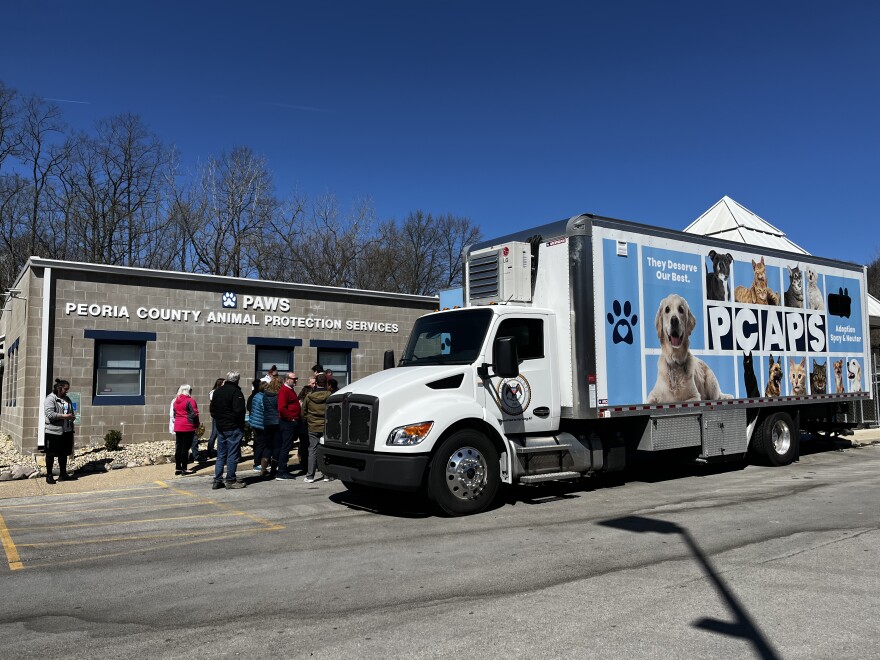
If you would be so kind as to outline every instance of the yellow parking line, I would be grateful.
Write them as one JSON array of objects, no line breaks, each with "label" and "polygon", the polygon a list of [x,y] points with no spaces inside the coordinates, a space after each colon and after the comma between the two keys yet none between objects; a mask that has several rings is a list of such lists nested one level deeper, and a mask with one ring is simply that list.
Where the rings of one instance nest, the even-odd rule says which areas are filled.
[{"label": "yellow parking line", "polygon": [[[196,502],[188,501],[178,502],[171,504],[146,504],[94,509],[78,509],[74,510],[42,511],[38,512],[39,516],[43,517],[56,515],[69,517],[73,513],[79,514],[88,513],[101,513],[113,511],[132,511],[138,509],[148,508],[151,510],[158,510],[176,508],[202,506],[211,504],[211,502],[198,501]],[[7,520],[24,517],[33,517],[36,513],[27,511],[17,512],[12,512],[6,511]],[[161,497],[170,498],[170,495],[164,495]]]},{"label": "yellow parking line", "polygon": [[[285,527],[278,526],[273,528],[255,528],[223,533],[222,535],[214,534],[166,544],[162,544],[162,548],[183,546],[214,541],[221,541],[234,536],[248,535],[256,533],[276,531]],[[86,557],[80,557],[68,560],[62,560],[54,559],[50,562],[38,563],[29,563],[26,568],[30,569],[50,566],[54,568],[61,566],[129,555],[146,552],[144,548],[135,549],[97,555],[91,554]],[[148,550],[156,550],[155,546]]]},{"label": "yellow parking line", "polygon": [[216,501],[196,495],[188,491],[171,487],[163,481],[155,481],[161,486],[167,488],[171,491],[179,494],[186,495],[198,500],[211,503],[222,509],[244,516],[262,525],[272,528],[276,528],[277,524],[266,519],[234,508]]},{"label": "yellow parking line", "polygon": [[9,531],[13,531],[17,532],[62,529],[85,528],[108,526],[116,526],[126,524],[164,522],[214,517],[233,516],[246,516],[246,513],[235,511],[226,511],[218,513],[212,513],[181,516],[176,516],[164,518],[139,519],[131,520],[82,523],[76,523],[64,525],[44,525],[9,528]]},{"label": "yellow parking line", "polygon": [[[236,535],[252,532],[275,531],[285,528],[281,526],[275,526],[270,528],[253,528],[225,533],[218,535],[217,530],[213,529],[201,532],[186,532],[171,534],[148,534],[136,536],[130,536],[62,541],[27,543],[20,543],[19,547],[25,548],[50,547],[69,545],[85,545],[99,543],[107,543],[119,541],[146,540],[159,538],[163,539],[203,537],[208,537],[221,539],[227,536]],[[143,551],[142,547],[137,551]]]},{"label": "yellow parking line", "polygon": [[[63,505],[72,505],[77,506],[88,502],[81,502],[71,501],[69,502],[44,502],[32,504],[10,505],[0,505],[0,510],[19,509],[25,509],[56,508]],[[116,501],[124,501],[142,499],[161,498],[168,497],[168,493],[163,491],[157,494],[128,497],[121,497],[109,498],[101,501],[105,501],[109,502]],[[99,494],[103,491],[95,491],[91,494]],[[67,494],[71,496],[76,494]]]},{"label": "yellow parking line", "polygon": [[18,570],[24,568],[19,556],[17,549],[9,533],[2,515],[0,515],[0,541],[2,543],[10,570]]}]

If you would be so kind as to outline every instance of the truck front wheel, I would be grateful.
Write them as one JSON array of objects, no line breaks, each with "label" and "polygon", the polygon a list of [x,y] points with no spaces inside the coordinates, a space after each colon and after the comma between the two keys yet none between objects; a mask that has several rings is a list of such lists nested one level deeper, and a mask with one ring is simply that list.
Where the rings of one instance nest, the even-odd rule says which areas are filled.
[{"label": "truck front wheel", "polygon": [[499,456],[495,448],[485,435],[471,430],[463,430],[455,433],[442,442],[430,463],[428,479],[428,495],[432,503],[444,513],[453,516],[468,515],[485,510],[492,502],[497,494],[500,480]]},{"label": "truck front wheel", "polygon": [[775,412],[765,417],[756,430],[756,435],[753,441],[754,453],[765,462],[772,466],[781,466],[790,464],[794,460],[798,453],[799,432],[790,415],[785,412]]}]

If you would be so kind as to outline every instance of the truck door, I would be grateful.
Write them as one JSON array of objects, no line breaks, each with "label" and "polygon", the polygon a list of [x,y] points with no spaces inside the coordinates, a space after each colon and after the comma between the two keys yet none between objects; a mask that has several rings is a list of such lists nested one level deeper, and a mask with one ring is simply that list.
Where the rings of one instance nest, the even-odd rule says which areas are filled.
[{"label": "truck door", "polygon": [[502,337],[513,337],[516,342],[519,360],[519,374],[514,378],[505,379],[492,375],[482,381],[486,415],[495,417],[508,434],[539,433],[557,429],[559,421],[559,397],[558,378],[554,371],[556,362],[549,343],[552,335],[548,326],[550,322],[546,317],[517,317],[501,319],[494,335],[488,359],[492,362],[497,340]]}]

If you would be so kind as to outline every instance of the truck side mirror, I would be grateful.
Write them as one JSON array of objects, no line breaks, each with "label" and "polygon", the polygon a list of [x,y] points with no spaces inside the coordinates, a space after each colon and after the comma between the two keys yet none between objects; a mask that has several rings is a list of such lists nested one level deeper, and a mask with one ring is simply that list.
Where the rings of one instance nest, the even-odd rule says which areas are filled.
[{"label": "truck side mirror", "polygon": [[392,350],[387,350],[384,354],[383,365],[383,369],[395,368],[394,351]]},{"label": "truck side mirror", "polygon": [[501,337],[496,340],[495,345],[495,351],[493,369],[496,375],[502,378],[515,378],[519,373],[519,363],[517,347],[514,337]]}]

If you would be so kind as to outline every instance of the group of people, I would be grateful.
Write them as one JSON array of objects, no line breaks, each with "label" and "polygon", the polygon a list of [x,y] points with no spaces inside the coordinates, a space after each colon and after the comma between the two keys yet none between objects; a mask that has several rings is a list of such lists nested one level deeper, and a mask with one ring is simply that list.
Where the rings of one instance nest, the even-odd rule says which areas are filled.
[{"label": "group of people", "polygon": [[[208,441],[207,456],[217,456],[212,489],[228,488],[233,489],[245,487],[245,482],[236,477],[246,422],[253,431],[254,461],[253,470],[263,476],[283,481],[296,479],[287,463],[294,444],[299,441],[299,468],[305,472],[305,483],[317,481],[317,448],[324,431],[324,416],[327,398],[339,388],[330,370],[323,370],[320,365],[313,366],[309,384],[296,393],[298,378],[295,372],[287,373],[282,382],[274,364],[262,379],[253,381],[253,390],[246,401],[239,385],[240,373],[231,370],[224,379],[218,379],[209,395],[212,431]],[[176,438],[175,475],[191,474],[188,463],[190,452],[197,463],[204,462],[195,433],[200,425],[198,408],[190,385],[183,384],[170,406],[169,428]]]},{"label": "group of people", "polygon": [[[282,381],[274,364],[262,379],[253,381],[253,391],[246,401],[239,385],[240,373],[232,370],[223,378],[218,378],[209,394],[212,428],[206,453],[200,452],[198,432],[201,425],[198,407],[190,384],[181,385],[169,408],[169,431],[175,435],[175,475],[193,474],[188,466],[190,458],[201,465],[207,458],[216,457],[213,488],[242,489],[246,485],[236,475],[246,423],[250,424],[254,437],[254,471],[263,476],[283,481],[296,479],[287,463],[295,443],[299,443],[299,467],[305,474],[305,483],[317,481],[317,448],[324,431],[324,418],[327,398],[339,388],[330,371],[314,364],[308,384],[296,393],[298,378],[295,372],[287,373]],[[44,401],[46,480],[48,484],[56,484],[53,472],[56,457],[59,465],[59,480],[74,480],[75,476],[67,472],[67,458],[73,454],[75,409],[68,395],[70,384],[67,380],[57,379]]]}]

